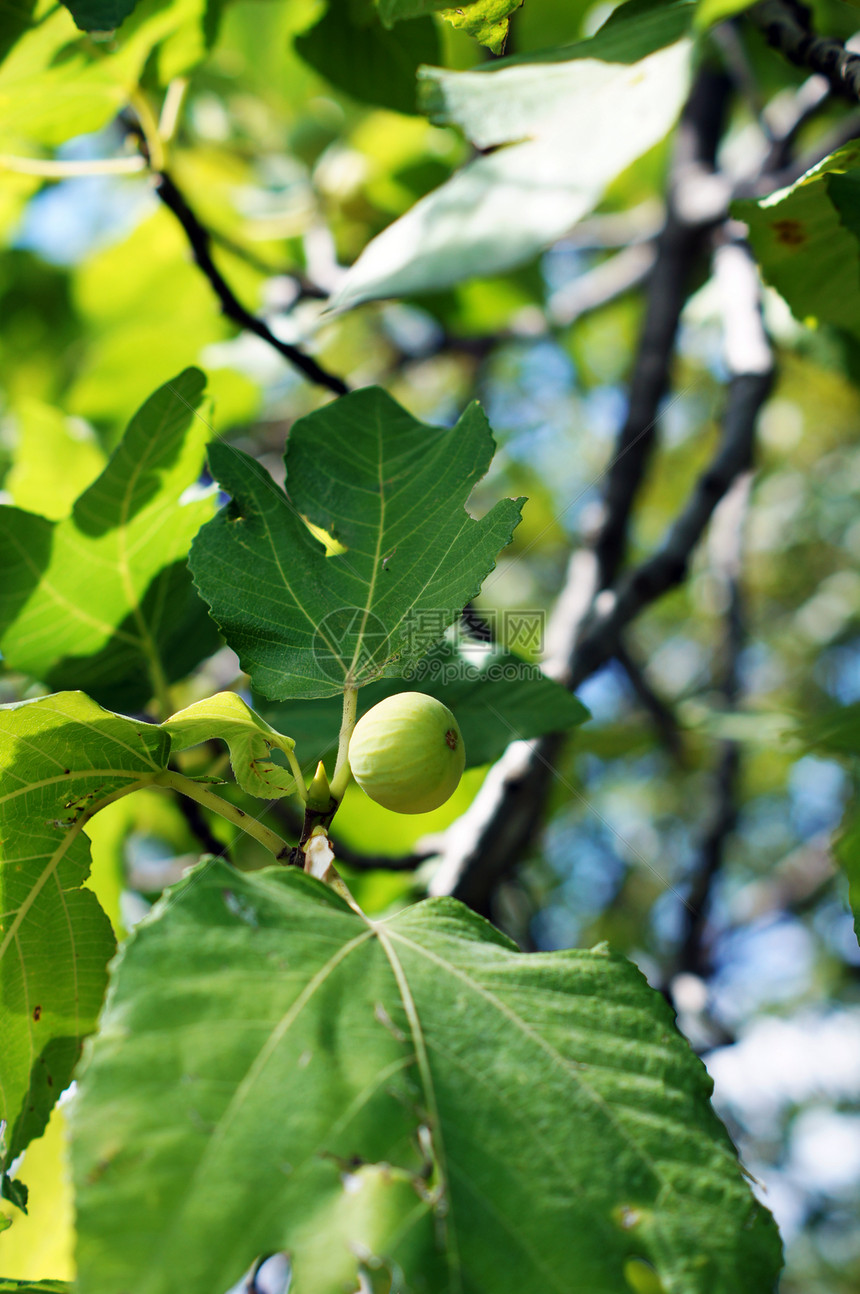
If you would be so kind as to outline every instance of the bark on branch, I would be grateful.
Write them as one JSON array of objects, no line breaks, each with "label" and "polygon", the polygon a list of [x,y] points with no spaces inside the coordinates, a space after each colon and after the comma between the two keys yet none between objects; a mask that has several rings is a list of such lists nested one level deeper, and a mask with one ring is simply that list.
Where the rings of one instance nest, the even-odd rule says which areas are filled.
[{"label": "bark on branch", "polygon": [[312,382],[325,388],[338,396],[348,393],[349,387],[341,378],[329,372],[297,346],[281,340],[273,333],[266,323],[247,310],[236,297],[213,260],[211,249],[212,237],[193,211],[169,174],[163,171],[156,173],[156,192],[163,203],[175,216],[184,230],[196,262],[209,281],[220,302],[223,313],[241,327],[253,333],[269,344]]},{"label": "bark on branch", "polygon": [[836,94],[855,100],[860,99],[860,55],[849,52],[840,41],[834,38],[816,35],[811,28],[811,11],[796,0],[762,0],[749,11],[749,16],[762,30],[769,43],[793,63],[805,67],[825,77]]},{"label": "bark on branch", "polygon": [[[573,689],[615,655],[624,628],[643,610],[684,578],[690,559],[720,500],[751,464],[756,420],[773,382],[771,351],[762,325],[756,269],[745,245],[725,244],[716,253],[715,268],[724,303],[726,360],[731,374],[720,442],[713,460],[698,481],[661,548],[652,557],[619,579],[614,590],[601,588],[599,559],[594,551],[573,554],[568,583],[556,608],[562,640],[566,635],[571,645],[564,660],[557,641],[549,670]],[[531,743],[515,742],[492,770],[467,814],[450,830],[430,892],[453,894],[484,914],[489,914],[493,887],[518,861],[540,823],[547,792],[554,777],[566,784],[556,766],[563,739],[556,734]]]}]

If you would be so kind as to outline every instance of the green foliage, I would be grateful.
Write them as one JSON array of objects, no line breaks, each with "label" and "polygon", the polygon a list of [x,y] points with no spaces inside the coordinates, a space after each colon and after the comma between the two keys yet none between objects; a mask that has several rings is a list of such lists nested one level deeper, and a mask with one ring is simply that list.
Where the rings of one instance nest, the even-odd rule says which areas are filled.
[{"label": "green foliage", "polygon": [[629,963],[602,950],[526,957],[489,925],[452,900],[428,901],[384,922],[368,921],[315,881],[290,870],[243,876],[219,862],[206,862],[174,891],[125,947],[98,1040],[90,1053],[74,1114],[80,1281],[93,1294],[118,1289],[155,1294],[182,1286],[193,1294],[236,1280],[256,1254],[282,1248],[291,1252],[296,1289],[324,1294],[356,1279],[358,1266],[393,1268],[396,1288],[433,1291],[448,1286],[490,1294],[583,1282],[595,1294],[618,1294],[626,1259],[648,1258],[667,1287],[691,1294],[761,1294],[773,1277],[778,1248],[772,1224],[743,1181],[729,1140],[709,1107],[710,1081],[673,1028],[668,1010]]},{"label": "green foliage", "polygon": [[696,26],[702,30],[724,21],[749,8],[752,0],[701,0],[696,13]]},{"label": "green foliage", "polygon": [[497,54],[503,50],[508,31],[510,15],[518,9],[524,0],[468,0],[463,4],[456,7],[449,7],[446,0],[375,0],[378,12],[384,24],[388,27],[405,19],[414,19],[426,14],[438,12],[455,27],[461,29]]},{"label": "green foliage", "polygon": [[0,508],[0,560],[7,577],[0,592],[0,647],[8,664],[57,689],[81,684],[103,703],[128,710],[140,709],[153,695],[162,698],[167,683],[184,676],[214,646],[214,635],[191,585],[184,559],[192,537],[214,509],[210,493],[178,505],[181,494],[199,478],[209,424],[197,415],[205,381],[201,372],[189,369],[161,388],[142,406],[100,477],[79,497],[67,519],[54,523],[39,515],[8,506]]},{"label": "green foliage", "polygon": [[12,1280],[0,1278],[0,1294],[72,1294],[73,1286],[71,1282],[67,1282],[55,1280],[30,1281],[24,1280]]},{"label": "green foliage", "polygon": [[[528,739],[575,726],[588,719],[588,711],[573,694],[503,648],[459,651],[446,641],[435,646],[405,678],[380,680],[365,685],[358,694],[358,717],[386,697],[405,690],[418,690],[438,698],[455,713],[463,736],[467,768],[493,763],[513,740]],[[326,700],[306,701],[291,700],[282,705],[268,705],[261,699],[261,709],[273,722],[288,726],[295,737],[303,767],[310,768],[336,749],[341,717],[340,698],[334,697]]]},{"label": "green foliage", "polygon": [[[529,956],[453,900],[406,904],[448,884],[491,797],[521,796],[516,750],[484,779],[510,742],[570,730],[588,716],[578,699],[504,646],[482,649],[444,637],[474,595],[479,613],[570,611],[569,552],[590,542],[607,463],[635,474],[635,456],[606,438],[645,318],[631,408],[655,374],[682,268],[690,289],[671,399],[653,410],[654,456],[634,500],[624,578],[675,522],[685,493],[742,416],[744,380],[734,384],[723,429],[710,227],[661,226],[671,132],[694,76],[719,64],[741,79],[711,119],[721,192],[755,177],[764,150],[750,122],[762,100],[780,169],[847,126],[837,95],[804,109],[789,140],[781,124],[807,71],[780,62],[737,0],[628,0],[592,35],[598,9],[584,0],[264,0],[21,1],[0,19],[0,228],[11,246],[0,267],[0,702],[0,808],[0,1232],[0,1294],[71,1294],[70,1222],[48,1261],[25,1247],[66,1186],[57,1153],[40,1175],[37,1142],[59,1093],[80,1076],[73,1126],[82,1294],[219,1293],[269,1249],[290,1250],[295,1294],[582,1291],[593,1294],[764,1294],[781,1261],[776,1236],[708,1102],[710,1083],[667,1008],[624,951],[679,1005],[678,1023],[702,1054],[733,1033],[743,1048],[764,1014],[855,1003],[840,893],[831,883],[818,812],[859,747],[856,683],[858,588],[857,150],[850,144],[771,198],[737,205],[764,274],[814,332],[788,324],[770,295],[767,313],[781,344],[779,384],[762,420],[743,586],[751,608],[736,697],[722,682],[727,631],[726,515],[718,516],[684,586],[628,626],[617,659],[594,685],[595,720],[572,741],[540,744],[547,802],[518,802],[539,817],[517,869],[492,874],[482,907],[526,946],[614,947]],[[445,812],[389,815],[345,782],[351,711],[417,688],[454,712],[471,766]],[[220,309],[198,242],[157,197],[162,165],[207,229],[217,270],[246,307],[359,391],[333,402]],[[853,1294],[857,1261],[822,1258],[854,1200],[819,1190],[790,1256],[784,1294]],[[732,1107],[742,1157],[763,1180],[776,1164],[798,1194],[803,1096],[760,1137]],[[735,824],[698,900],[714,784],[734,753],[741,770],[721,821]],[[770,965],[759,944],[787,929],[808,941],[810,972]],[[860,827],[851,803],[836,850],[858,905]],[[470,864],[491,873],[518,824],[512,811]],[[627,259],[658,252],[648,311]],[[816,21],[847,36],[851,12],[818,5]],[[203,461],[208,440],[212,471],[233,500],[219,513]],[[204,849],[226,856],[198,867],[140,919]],[[693,905],[702,921],[697,961],[683,938]],[[303,783],[322,757],[329,764],[309,805]],[[367,915],[342,901],[339,861]],[[100,1027],[114,927],[121,945]],[[793,744],[781,740],[785,714],[802,714]],[[422,293],[421,305],[352,306]],[[738,227],[717,221],[718,260]],[[736,14],[733,36],[706,30]]]},{"label": "green foliage", "polygon": [[122,22],[135,8],[138,0],[63,0],[79,28],[84,31],[108,32],[119,26]]},{"label": "green foliage", "polygon": [[370,5],[359,7],[347,0],[333,0],[317,25],[295,39],[295,48],[302,58],[324,77],[356,99],[406,113],[417,112],[416,73],[420,63],[439,63],[441,50],[436,27],[429,17],[397,25],[391,30],[382,27]]},{"label": "green foliage", "polygon": [[853,142],[833,153],[790,187],[759,201],[738,201],[733,205],[738,217],[749,224],[751,243],[767,279],[780,291],[798,319],[835,325],[860,340],[860,310],[855,295],[842,289],[847,266],[860,273],[860,148]]},{"label": "green foliage", "polygon": [[[202,17],[202,0],[185,0],[165,5],[164,0],[142,0],[108,46],[97,46],[77,28],[68,9],[50,0],[37,0],[31,24],[20,35],[0,65],[0,150],[25,154],[39,145],[53,147],[72,137],[102,129],[128,103],[129,95],[136,89],[146,63],[156,46],[181,32],[188,22],[199,27]],[[118,13],[122,2],[102,5],[97,6]],[[184,69],[170,69],[173,76]]]},{"label": "green foliage", "polygon": [[0,993],[4,1005],[0,1033],[0,1118],[8,1126],[0,1164],[1,1174],[32,1138],[41,1135],[52,1107],[69,1081],[84,1037],[93,1029],[102,1001],[114,935],[93,893],[82,887],[89,871],[89,846],[82,830],[90,816],[113,797],[148,783],[166,764],[169,737],[155,727],[106,712],[81,693],[71,692],[0,709],[0,799],[4,827],[0,850]]},{"label": "green foliage", "polygon": [[524,0],[472,0],[472,2],[456,7],[441,9],[442,16],[454,26],[472,36],[496,54],[502,54],[507,38],[511,14],[519,8]]},{"label": "green foliage", "polygon": [[[688,34],[696,18],[698,0],[628,0],[615,8],[594,37],[575,46],[566,53],[570,57],[593,57],[612,62],[635,63],[677,41]],[[538,55],[536,61],[544,61],[551,55],[544,53]]]},{"label": "green foliage", "polygon": [[[420,81],[422,102],[434,122],[458,125],[481,153],[432,194],[422,199],[367,246],[345,277],[331,304],[343,310],[372,299],[435,291],[474,276],[476,264],[487,276],[526,262],[593,208],[613,179],[665,135],[675,121],[687,90],[689,47],[681,41],[630,67],[591,59],[589,41],[570,50],[559,52],[559,62],[506,65],[466,73],[423,68]],[[579,140],[577,149],[569,147],[572,134]]]},{"label": "green foliage", "polygon": [[[287,492],[280,490],[259,463],[226,445],[210,448],[211,471],[234,499],[195,539],[189,559],[197,586],[257,690],[271,699],[325,697],[385,675],[402,674],[407,665],[423,656],[480,586],[518,522],[522,501],[503,500],[478,522],[464,512],[469,492],[488,468],[494,445],[484,414],[473,404],[451,430],[431,429],[410,415],[380,389],[365,388],[296,422],[286,450]],[[329,556],[305,522],[321,527],[346,550]],[[255,590],[253,605],[246,598],[249,581]],[[430,637],[421,618],[433,617]]]},{"label": "green foliage", "polygon": [[173,752],[178,752],[213,738],[225,741],[229,745],[231,765],[237,782],[248,794],[267,799],[278,798],[295,792],[297,783],[294,773],[272,760],[272,751],[277,750],[287,755],[292,768],[298,770],[292,757],[295,741],[274,730],[235,693],[222,692],[206,700],[198,702],[177,713],[161,726],[171,735]]},{"label": "green foliage", "polygon": [[76,499],[104,467],[105,457],[90,429],[85,426],[76,426],[57,409],[33,400],[22,400],[16,410],[18,434],[17,450],[12,468],[6,478],[5,487],[16,507],[57,520],[67,517]]}]

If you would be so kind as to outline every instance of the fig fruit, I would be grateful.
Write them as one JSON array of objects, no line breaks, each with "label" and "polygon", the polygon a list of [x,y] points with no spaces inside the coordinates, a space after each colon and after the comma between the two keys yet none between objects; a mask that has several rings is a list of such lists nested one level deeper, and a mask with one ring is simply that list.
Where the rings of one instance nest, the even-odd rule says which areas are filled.
[{"label": "fig fruit", "polygon": [[424,813],[439,807],[449,799],[458,785],[465,766],[465,754],[462,736],[454,715],[443,703],[428,695],[416,692],[404,692],[385,699],[366,713],[356,724],[349,746],[349,762],[355,780],[370,798],[384,807],[399,813]]}]

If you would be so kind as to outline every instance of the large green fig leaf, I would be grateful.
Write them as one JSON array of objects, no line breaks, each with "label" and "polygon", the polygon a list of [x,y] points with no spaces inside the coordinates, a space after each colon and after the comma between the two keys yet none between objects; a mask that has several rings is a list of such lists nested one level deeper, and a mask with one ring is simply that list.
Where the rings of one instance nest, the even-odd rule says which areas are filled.
[{"label": "large green fig leaf", "polygon": [[559,52],[559,61],[489,65],[490,70],[454,71],[432,68],[421,69],[422,98],[433,121],[460,126],[480,154],[370,242],[345,276],[330,305],[339,311],[371,299],[435,291],[474,276],[496,274],[529,260],[564,233],[596,204],[611,181],[671,129],[684,101],[688,81],[689,43],[682,40],[633,64],[602,61],[601,46],[589,57],[590,41]]},{"label": "large green fig leaf", "polygon": [[[439,699],[455,713],[463,738],[467,768],[488,764],[499,758],[511,741],[536,737],[574,726],[588,719],[588,711],[571,693],[513,654],[501,648],[478,652],[473,648],[460,652],[449,642],[441,642],[413,668],[407,678],[379,680],[361,689],[358,696],[358,717],[387,696],[407,690],[421,691]],[[343,709],[339,697],[316,700],[289,700],[278,705],[263,705],[264,714],[276,725],[290,727],[304,768],[315,768],[317,761],[336,752]]]},{"label": "large green fig leaf", "polygon": [[212,859],[185,880],[135,932],[120,959],[99,1035],[90,1048],[72,1115],[81,1287],[91,1294],[207,1294],[230,1285],[258,1254],[285,1249],[292,1257],[294,1294],[324,1294],[356,1288],[359,1268],[391,1271],[391,1289],[402,1294],[513,1294],[541,1290],[620,1294],[632,1266],[678,1294],[761,1294],[774,1286],[780,1247],[772,1219],[751,1194],[727,1135],[710,1107],[707,1072],[674,1028],[669,1008],[633,965],[603,949],[527,956],[454,899],[430,900],[380,922],[368,921],[316,880],[290,869],[241,874]]},{"label": "large green fig leaf", "polygon": [[[238,784],[249,794],[268,800],[294,793],[300,770],[293,756],[295,741],[275,730],[258,715],[236,693],[222,692],[208,699],[195,703],[174,715],[162,726],[172,737],[172,750],[177,752],[214,738],[226,741],[230,752],[231,765]],[[274,761],[271,754],[276,749],[288,758],[290,769]]]},{"label": "large green fig leaf", "polygon": [[6,664],[47,683],[51,688],[82,687],[102,703],[124,710],[138,710],[154,695],[162,699],[166,684],[187,674],[215,646],[215,631],[193,589],[186,565],[188,547],[199,526],[211,517],[216,503],[211,490],[179,501],[201,474],[208,425],[196,415],[206,379],[198,369],[188,369],[156,391],[139,410],[101,475],[80,495],[69,517],[56,523],[14,507],[0,507],[0,564],[5,576],[0,591],[0,647]]},{"label": "large green fig leaf", "polygon": [[[211,471],[234,499],[196,537],[189,558],[195,581],[213,616],[258,690],[269,699],[328,696],[384,675],[399,674],[431,646],[420,630],[432,621],[437,638],[479,588],[519,521],[521,500],[503,500],[479,521],[464,511],[471,489],[489,468],[494,442],[482,410],[473,403],[452,429],[432,428],[418,421],[379,388],[363,388],[295,422],[286,450],[286,493],[255,460],[224,444],[210,446]],[[325,546],[310,532],[307,521],[329,533],[344,549],[327,557]]]},{"label": "large green fig leaf", "polygon": [[6,1125],[5,1138],[0,1138],[0,1177],[32,1138],[41,1134],[54,1103],[68,1083],[84,1037],[94,1028],[106,984],[106,964],[114,949],[112,929],[94,894],[83,886],[90,869],[89,845],[82,828],[103,803],[149,782],[166,765],[169,737],[156,727],[107,712],[80,692],[69,692],[0,708],[0,1054],[0,1118]]},{"label": "large green fig leaf", "polygon": [[732,212],[749,226],[750,241],[764,277],[783,295],[797,319],[836,325],[860,340],[860,301],[856,292],[846,290],[845,284],[860,277],[860,144],[854,140],[823,160],[791,186],[758,201],[746,200],[734,202]]}]

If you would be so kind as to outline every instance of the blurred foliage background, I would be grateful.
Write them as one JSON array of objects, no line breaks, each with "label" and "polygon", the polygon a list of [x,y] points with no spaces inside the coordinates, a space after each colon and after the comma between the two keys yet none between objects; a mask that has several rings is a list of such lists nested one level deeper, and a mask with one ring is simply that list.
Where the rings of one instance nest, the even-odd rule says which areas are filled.
[{"label": "blurred foliage background", "polygon": [[[503,610],[551,611],[572,549],[589,537],[625,399],[643,311],[641,284],[581,309],[574,290],[623,246],[650,246],[661,224],[669,142],[658,145],[618,178],[594,215],[522,269],[411,299],[326,314],[325,300],[367,242],[468,159],[462,134],[410,111],[397,78],[341,83],[356,73],[351,50],[329,43],[330,80],[298,53],[327,10],[316,0],[144,0],[112,39],[80,36],[66,10],[41,1],[2,8],[0,40],[39,20],[0,65],[0,485],[3,501],[59,518],[97,473],[142,398],[188,363],[209,374],[211,427],[276,470],[293,420],[331,397],[302,378],[268,344],[226,321],[175,217],[159,202],[147,173],[41,176],[3,167],[12,154],[73,163],[137,155],[136,122],[161,113],[171,174],[212,236],[218,266],[243,304],[352,384],[380,383],[420,419],[448,425],[475,396],[484,404],[500,448],[475,506],[503,494],[529,496],[524,520],[476,607],[499,625]],[[640,615],[625,641],[632,672],[616,659],[579,689],[594,717],[565,745],[543,828],[520,868],[496,887],[493,915],[525,947],[558,948],[610,940],[672,996],[683,1028],[717,1080],[715,1099],[788,1244],[784,1294],[847,1294],[860,1284],[860,956],[831,839],[855,791],[850,742],[830,750],[803,733],[860,700],[860,408],[857,344],[836,331],[797,322],[774,290],[765,290],[765,318],[777,350],[778,376],[763,415],[744,528],[737,696],[727,702],[723,680],[729,595],[713,528],[682,587]],[[634,516],[634,557],[653,549],[713,449],[726,374],[714,285],[705,269],[684,310],[672,393],[664,403],[660,442]],[[104,812],[92,827],[95,887],[122,934],[201,847],[182,812],[163,797],[145,792]],[[19,1173],[33,1188],[34,1210],[0,1239],[4,1276],[69,1277],[71,1211],[63,1178],[60,1109]],[[452,802],[426,819],[395,818],[353,790],[337,822],[343,843],[357,853],[401,855],[457,818],[481,786],[482,770],[469,773]],[[804,79],[747,29],[744,60],[755,92],[736,96],[720,153],[737,169],[760,146],[754,100],[779,105]],[[696,966],[684,961],[685,901],[696,885],[726,752],[739,761],[736,820],[714,881]],[[579,0],[528,0],[513,16],[507,53],[525,54],[594,33],[612,7]],[[421,19],[417,60],[465,70],[493,55],[439,17]],[[422,893],[427,872],[356,871],[354,882],[364,905],[378,911]],[[242,686],[234,656],[224,647],[173,692],[177,709],[220,687]],[[834,1],[815,8],[827,30],[849,36],[856,13]],[[38,695],[38,685],[8,670],[0,676],[0,700]],[[844,115],[845,108],[826,104],[801,135],[809,145]],[[242,865],[262,864],[249,842]],[[230,829],[209,824],[226,844]]]}]

